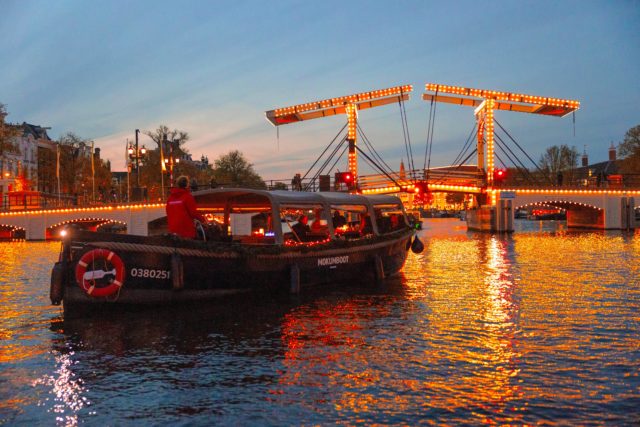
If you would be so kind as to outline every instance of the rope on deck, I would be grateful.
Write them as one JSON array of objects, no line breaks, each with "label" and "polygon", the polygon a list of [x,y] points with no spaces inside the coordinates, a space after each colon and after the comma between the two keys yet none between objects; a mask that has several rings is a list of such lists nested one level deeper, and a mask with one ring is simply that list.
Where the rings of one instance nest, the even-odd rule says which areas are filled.
[{"label": "rope on deck", "polygon": [[93,246],[116,250],[151,253],[170,255],[177,253],[182,256],[189,256],[213,258],[238,258],[240,254],[229,251],[221,252],[213,252],[204,250],[166,246],[161,246],[135,243],[115,242],[91,242],[90,244]]}]

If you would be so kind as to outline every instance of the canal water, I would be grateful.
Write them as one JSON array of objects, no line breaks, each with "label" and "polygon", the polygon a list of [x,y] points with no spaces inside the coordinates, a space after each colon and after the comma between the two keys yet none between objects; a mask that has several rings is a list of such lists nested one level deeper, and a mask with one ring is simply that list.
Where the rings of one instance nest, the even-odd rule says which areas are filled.
[{"label": "canal water", "polygon": [[145,311],[118,316],[64,321],[59,308],[48,305],[49,272],[59,250],[59,243],[0,243],[0,424],[17,425],[345,425],[472,425],[485,424],[640,425],[640,233],[566,231],[563,223],[517,221],[518,231],[509,237],[470,233],[458,219],[426,220],[420,233],[427,246],[421,255],[410,254],[403,272],[380,287],[369,284],[343,287],[336,285],[295,298],[228,300],[200,310]]}]

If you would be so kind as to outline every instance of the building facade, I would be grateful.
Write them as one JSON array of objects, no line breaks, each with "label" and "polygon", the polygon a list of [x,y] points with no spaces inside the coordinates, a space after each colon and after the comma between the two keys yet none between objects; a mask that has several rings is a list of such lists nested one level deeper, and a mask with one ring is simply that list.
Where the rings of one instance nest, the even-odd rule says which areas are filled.
[{"label": "building facade", "polygon": [[19,136],[14,139],[14,144],[17,149],[15,152],[4,152],[0,158],[0,193],[7,193],[13,191],[18,191],[39,190],[39,184],[42,180],[39,161],[40,157],[45,158],[52,155],[55,160],[55,145],[51,140],[47,133],[47,128],[23,122],[21,125],[15,125],[20,131]]}]

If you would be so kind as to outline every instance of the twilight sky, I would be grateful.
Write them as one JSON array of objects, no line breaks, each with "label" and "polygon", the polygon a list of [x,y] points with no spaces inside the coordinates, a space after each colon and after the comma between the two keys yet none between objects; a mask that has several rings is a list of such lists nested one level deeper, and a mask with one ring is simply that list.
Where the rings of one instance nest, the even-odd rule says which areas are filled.
[{"label": "twilight sky", "polygon": [[[415,85],[406,109],[415,165],[423,165],[430,105],[420,99],[427,82],[580,100],[582,108],[576,113],[575,138],[572,117],[558,118],[498,111],[495,117],[536,161],[548,145],[565,144],[587,149],[592,162],[606,160],[608,145],[621,141],[628,129],[640,123],[640,0],[594,1],[377,1],[190,1],[0,0],[0,102],[7,106],[9,122],[51,126],[50,136],[55,139],[68,131],[95,141],[116,170],[124,170],[125,139],[134,139],[134,129],[152,130],[161,124],[189,132],[191,138],[186,147],[197,159],[204,153],[211,161],[233,149],[240,149],[265,179],[289,179],[295,172],[304,172],[347,121],[343,115],[280,126],[279,141],[275,129],[264,117],[265,110],[404,84]],[[474,124],[472,108],[441,104],[437,106],[431,165],[449,165],[457,156]],[[394,104],[359,112],[359,122],[371,142],[393,168],[405,157],[400,109]],[[361,173],[373,172],[361,162]],[[152,145],[145,135],[139,142]],[[337,165],[346,170],[346,158]]]}]

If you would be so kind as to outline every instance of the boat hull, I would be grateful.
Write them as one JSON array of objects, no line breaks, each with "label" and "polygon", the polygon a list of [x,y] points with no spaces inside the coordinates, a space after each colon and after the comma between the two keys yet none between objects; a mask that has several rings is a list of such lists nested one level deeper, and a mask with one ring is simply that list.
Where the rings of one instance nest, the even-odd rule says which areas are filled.
[{"label": "boat hull", "polygon": [[[397,273],[404,265],[413,235],[412,230],[403,230],[383,238],[363,239],[357,242],[334,242],[311,248],[248,247],[230,244],[213,246],[199,242],[182,240],[174,237],[149,237],[80,232],[70,237],[63,244],[62,264],[64,272],[62,299],[66,315],[77,312],[117,306],[179,304],[202,301],[254,291],[279,292],[297,292],[304,287],[332,283],[345,283],[370,281]],[[100,297],[88,294],[79,284],[83,277],[78,272],[80,259],[97,248],[114,254],[122,260],[122,285],[111,295]]]}]

